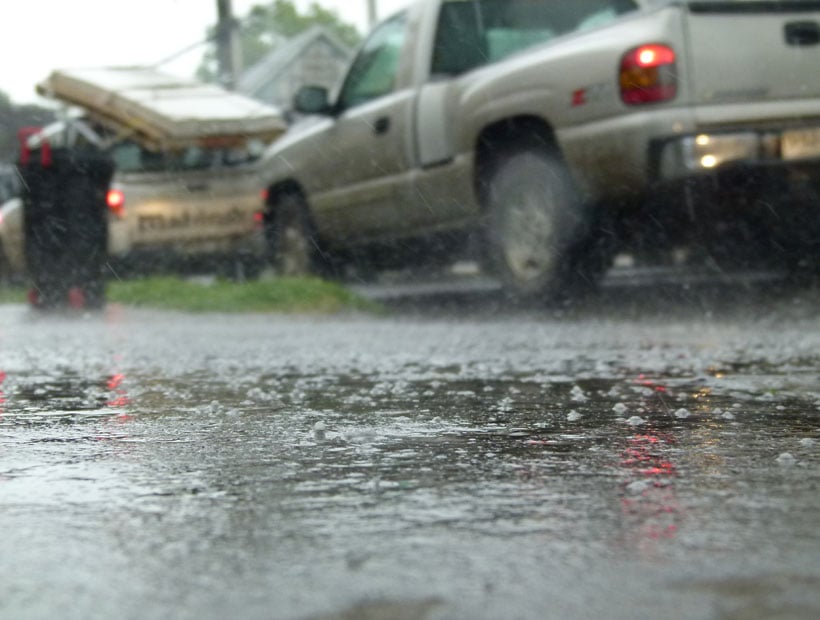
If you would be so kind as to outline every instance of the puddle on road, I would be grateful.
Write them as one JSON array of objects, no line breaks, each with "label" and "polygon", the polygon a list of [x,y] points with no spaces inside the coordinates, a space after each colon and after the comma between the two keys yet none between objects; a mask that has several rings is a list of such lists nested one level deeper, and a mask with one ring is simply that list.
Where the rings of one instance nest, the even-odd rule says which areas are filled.
[{"label": "puddle on road", "polygon": [[[801,540],[816,541],[820,383],[812,367],[792,367],[787,374],[765,366],[711,368],[704,374],[647,374],[632,368],[572,380],[572,367],[560,374],[496,372],[486,367],[430,366],[414,363],[380,373],[237,372],[219,381],[204,374],[163,378],[113,374],[84,378],[66,371],[4,378],[0,385],[0,449],[9,456],[0,470],[0,506],[65,505],[87,518],[87,510],[116,508],[116,527],[141,534],[116,537],[116,547],[124,556],[144,558],[141,578],[150,581],[183,557],[192,573],[214,579],[213,565],[251,562],[260,575],[290,556],[299,570],[314,577],[321,566],[339,580],[352,574],[379,585],[386,564],[438,565],[443,548],[457,554],[488,554],[503,568],[517,561],[507,550],[511,540],[540,549],[554,562],[575,566],[597,557],[685,560],[696,553],[741,557],[751,547],[774,558]],[[406,599],[427,601],[439,578],[420,578]],[[332,608],[348,608],[330,583],[318,599]],[[433,607],[400,607],[423,618]],[[468,541],[481,541],[481,550],[463,551]],[[491,581],[482,581],[477,587],[490,592]],[[311,608],[297,599],[292,609]]]},{"label": "puddle on road", "polygon": [[[548,494],[572,478],[620,478],[625,496],[645,488],[654,475],[667,488],[684,467],[716,472],[734,467],[800,466],[807,457],[813,463],[815,442],[820,438],[818,408],[820,389],[816,373],[793,368],[787,375],[757,366],[751,376],[739,368],[712,368],[703,376],[660,376],[625,370],[623,376],[572,380],[563,375],[551,378],[536,373],[480,377],[459,367],[423,368],[416,363],[384,375],[291,373],[244,375],[226,383],[189,376],[181,379],[147,379],[119,374],[85,378],[71,372],[4,379],[0,386],[0,436],[14,443],[67,443],[107,439],[135,444],[190,443],[198,449],[206,442],[213,456],[235,457],[238,444],[264,455],[264,463],[280,462],[296,497],[332,499],[345,491],[390,493],[448,485],[482,485],[481,494],[490,493],[487,481],[498,481],[500,497],[510,490],[504,485],[530,485],[551,477]],[[222,465],[241,476],[248,459],[240,458]],[[479,510],[472,519],[492,523],[493,515]],[[241,483],[230,492],[241,493]]]}]

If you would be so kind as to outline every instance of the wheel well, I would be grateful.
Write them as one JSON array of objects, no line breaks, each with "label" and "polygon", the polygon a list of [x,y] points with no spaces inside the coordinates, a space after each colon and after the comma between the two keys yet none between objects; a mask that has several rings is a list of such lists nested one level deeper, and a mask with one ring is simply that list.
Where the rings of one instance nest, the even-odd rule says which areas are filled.
[{"label": "wheel well", "polygon": [[502,120],[484,128],[478,138],[476,144],[475,187],[476,193],[482,205],[486,205],[487,181],[498,161],[511,150],[517,148],[540,148],[556,153],[560,151],[553,129],[543,119],[533,116],[520,116]]},{"label": "wheel well", "polygon": [[265,207],[264,218],[267,223],[273,216],[271,208],[279,197],[286,194],[295,194],[304,198],[305,194],[300,186],[296,181],[288,180],[289,181],[280,182],[268,188],[265,203]]},{"label": "wheel well", "polygon": [[274,206],[279,198],[286,195],[292,195],[300,199],[305,211],[304,216],[306,219],[306,223],[314,238],[315,244],[323,243],[318,231],[313,215],[310,210],[305,192],[299,183],[292,179],[273,184],[267,191],[265,202],[265,208],[263,216],[265,229],[268,230],[270,225],[273,224],[275,213]]}]

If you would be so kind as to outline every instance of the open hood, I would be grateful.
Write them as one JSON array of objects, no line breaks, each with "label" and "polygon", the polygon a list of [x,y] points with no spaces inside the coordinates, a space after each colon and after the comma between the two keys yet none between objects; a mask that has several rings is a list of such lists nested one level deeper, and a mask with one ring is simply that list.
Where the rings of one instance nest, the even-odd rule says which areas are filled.
[{"label": "open hood", "polygon": [[56,70],[36,88],[41,95],[83,108],[91,118],[153,149],[178,149],[194,145],[209,146],[241,146],[249,140],[273,141],[286,130],[286,122],[278,109],[221,87],[170,75],[149,67],[118,67],[92,69]]}]

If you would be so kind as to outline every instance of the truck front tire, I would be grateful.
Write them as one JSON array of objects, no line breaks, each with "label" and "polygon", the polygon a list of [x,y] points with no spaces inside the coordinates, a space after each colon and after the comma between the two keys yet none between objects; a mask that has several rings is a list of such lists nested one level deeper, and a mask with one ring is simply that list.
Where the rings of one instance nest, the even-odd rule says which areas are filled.
[{"label": "truck front tire", "polygon": [[573,251],[579,244],[587,226],[586,215],[574,189],[568,170],[556,156],[538,149],[532,148],[517,151],[502,159],[494,168],[489,178],[487,200],[488,213],[487,226],[488,262],[505,287],[515,296],[526,298],[553,298],[571,285],[572,257]]}]

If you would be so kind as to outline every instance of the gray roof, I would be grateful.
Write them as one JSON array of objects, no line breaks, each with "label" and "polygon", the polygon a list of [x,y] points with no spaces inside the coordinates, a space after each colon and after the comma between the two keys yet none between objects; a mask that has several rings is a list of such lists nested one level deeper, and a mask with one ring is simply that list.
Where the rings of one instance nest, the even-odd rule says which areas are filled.
[{"label": "gray roof", "polygon": [[252,96],[262,89],[290,66],[317,40],[324,39],[344,57],[348,58],[352,56],[352,50],[328,30],[320,25],[315,25],[304,32],[286,41],[256,63],[243,72],[239,80],[237,91]]}]

